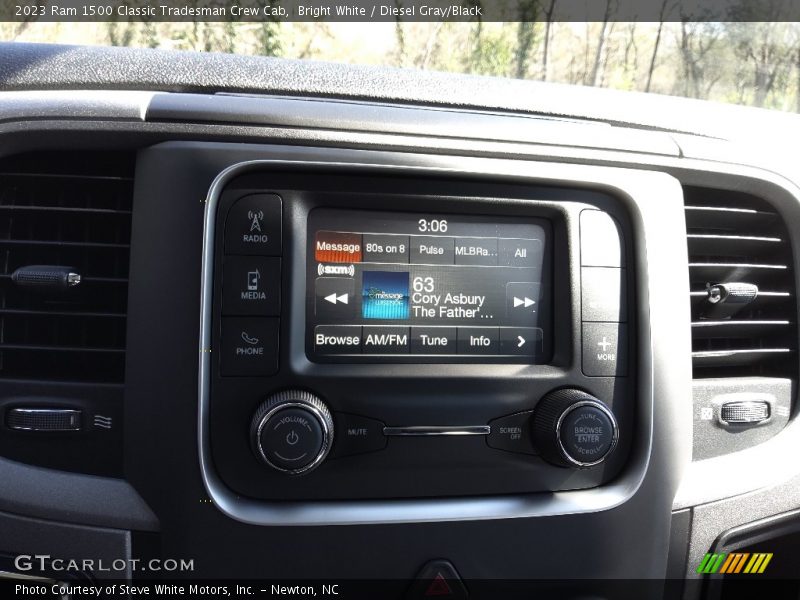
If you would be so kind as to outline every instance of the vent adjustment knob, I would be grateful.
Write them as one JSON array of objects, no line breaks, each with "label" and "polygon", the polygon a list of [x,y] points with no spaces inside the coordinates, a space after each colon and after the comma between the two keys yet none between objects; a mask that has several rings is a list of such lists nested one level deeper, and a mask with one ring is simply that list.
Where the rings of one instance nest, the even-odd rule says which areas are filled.
[{"label": "vent adjustment knob", "polygon": [[298,390],[289,390],[274,394],[259,406],[252,420],[250,431],[251,445],[256,456],[267,465],[276,470],[295,475],[309,472],[321,464],[327,455],[332,445],[334,429],[331,413],[321,400],[309,392]]},{"label": "vent adjustment knob", "polygon": [[618,428],[613,413],[604,403],[588,393],[575,389],[562,389],[550,393],[541,399],[535,410],[533,428],[534,438],[543,458],[558,466],[584,468],[593,466],[602,462],[615,447],[618,437]]}]

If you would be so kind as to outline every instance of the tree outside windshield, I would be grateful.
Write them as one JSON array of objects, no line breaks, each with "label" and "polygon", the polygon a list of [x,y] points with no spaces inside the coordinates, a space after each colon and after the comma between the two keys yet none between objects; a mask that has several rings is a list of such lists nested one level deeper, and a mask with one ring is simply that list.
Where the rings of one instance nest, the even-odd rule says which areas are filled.
[{"label": "tree outside windshield", "polygon": [[309,22],[264,21],[260,22],[87,22],[0,22],[0,40],[144,47],[207,52],[221,52],[456,72],[673,95],[796,112],[800,112],[800,22],[710,22],[700,21],[620,22],[616,21],[568,22],[551,20],[556,1],[548,0],[549,4],[529,3],[536,20],[516,22],[406,22],[402,20],[362,23],[313,21]]}]

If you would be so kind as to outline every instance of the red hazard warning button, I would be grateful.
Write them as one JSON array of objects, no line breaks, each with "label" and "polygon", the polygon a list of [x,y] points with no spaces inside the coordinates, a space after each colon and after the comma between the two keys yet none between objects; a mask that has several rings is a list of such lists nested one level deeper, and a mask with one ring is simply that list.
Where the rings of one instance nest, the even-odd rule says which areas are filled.
[{"label": "red hazard warning button", "polygon": [[468,593],[454,566],[448,561],[440,559],[428,562],[419,572],[407,595],[408,600],[437,598],[451,600],[459,600],[468,598]]}]

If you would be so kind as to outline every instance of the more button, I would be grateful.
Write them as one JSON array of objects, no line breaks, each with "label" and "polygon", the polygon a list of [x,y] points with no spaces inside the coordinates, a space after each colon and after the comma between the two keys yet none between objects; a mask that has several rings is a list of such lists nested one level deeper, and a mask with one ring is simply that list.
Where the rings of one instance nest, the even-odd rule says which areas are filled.
[{"label": "more button", "polygon": [[619,323],[583,323],[582,330],[582,361],[584,374],[588,376],[627,376],[627,325]]}]

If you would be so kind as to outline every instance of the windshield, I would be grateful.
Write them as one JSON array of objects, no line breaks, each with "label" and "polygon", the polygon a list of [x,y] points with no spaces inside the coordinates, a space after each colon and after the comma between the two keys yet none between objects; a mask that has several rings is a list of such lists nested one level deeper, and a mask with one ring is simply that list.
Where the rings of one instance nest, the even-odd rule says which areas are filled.
[{"label": "windshield", "polygon": [[[371,20],[356,12],[352,23],[330,11],[349,7],[333,1],[306,7],[294,5],[288,11],[281,3],[263,4],[259,8],[284,11],[258,17],[242,12],[245,7],[229,3],[209,3],[225,10],[224,14],[201,11],[201,2],[175,0],[151,4],[144,2],[95,4],[79,1],[77,14],[38,13],[36,7],[44,4],[19,4],[11,0],[0,0],[5,21],[0,23],[0,36],[5,41],[125,46],[269,56],[474,74],[673,95],[789,111],[800,112],[800,24],[793,22],[716,22],[675,18],[647,22],[614,20],[608,9],[597,21],[576,22],[559,15],[558,0],[518,0],[509,20],[486,20],[469,12],[431,13],[432,7],[419,1],[397,0],[381,6]],[[481,3],[472,1],[450,6],[474,13]],[[152,12],[142,16],[142,7],[152,8]],[[661,17],[668,4],[661,5]]]}]

